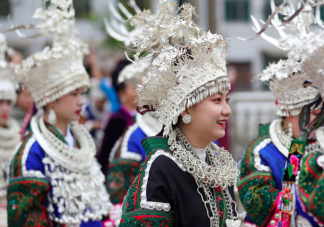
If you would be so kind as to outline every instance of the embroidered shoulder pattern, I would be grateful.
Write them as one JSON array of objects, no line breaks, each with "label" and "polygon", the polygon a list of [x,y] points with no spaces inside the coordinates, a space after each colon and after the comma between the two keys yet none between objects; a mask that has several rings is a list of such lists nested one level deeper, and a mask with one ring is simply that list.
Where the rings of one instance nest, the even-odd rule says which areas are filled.
[{"label": "embroidered shoulder pattern", "polygon": [[25,177],[34,177],[45,178],[44,174],[40,171],[36,170],[27,170],[26,166],[26,162],[31,148],[36,141],[36,139],[32,133],[31,131],[24,139],[21,145],[15,154],[12,160],[10,167],[10,178]]},{"label": "embroidered shoulder pattern", "polygon": [[172,227],[174,222],[174,217],[173,213],[169,212],[160,211],[152,210],[138,210],[134,212],[133,212],[123,215],[123,217],[121,221],[119,226],[122,227],[132,227],[149,226],[168,227]]},{"label": "embroidered shoulder pattern", "polygon": [[300,199],[302,206],[303,210],[311,216],[313,216],[315,221],[321,226],[323,226],[324,222],[323,206],[324,202],[324,184],[323,169],[318,165],[317,160],[323,153],[311,153],[303,157],[301,167],[297,181],[298,181],[297,188],[298,195]]},{"label": "embroidered shoulder pattern", "polygon": [[28,132],[30,133],[26,136],[24,138],[20,146],[14,155],[11,162],[10,169],[10,176],[11,178],[18,177],[22,176],[22,164],[21,162],[23,153],[27,143],[32,136],[32,132]]},{"label": "embroidered shoulder pattern", "polygon": [[271,216],[276,206],[276,202],[278,197],[279,191],[276,187],[276,183],[272,174],[269,167],[261,164],[261,158],[259,152],[267,145],[271,142],[270,138],[263,137],[259,137],[253,141],[245,151],[239,165],[240,174],[237,180],[237,185],[241,201],[248,215],[254,224],[258,226],[264,226],[267,222],[267,221]]},{"label": "embroidered shoulder pattern", "polygon": [[[171,207],[169,203],[164,203],[157,201],[147,201],[146,191],[149,175],[150,169],[155,159],[161,155],[164,155],[168,157],[178,164],[180,168],[180,164],[176,162],[175,158],[167,151],[162,150],[158,150],[150,153],[143,163],[140,166],[138,174],[135,179],[129,190],[124,202],[123,207],[122,226],[138,226],[134,224],[144,224],[146,227],[151,217],[151,221],[159,223],[159,225],[153,225],[156,226],[172,226],[173,220],[173,216],[171,211]],[[186,170],[182,168],[183,172]]]},{"label": "embroidered shoulder pattern", "polygon": [[46,196],[49,190],[49,183],[46,179],[32,178],[17,178],[19,179],[14,179],[9,182],[7,199],[8,199],[7,211],[8,213],[8,226],[34,226],[45,227],[49,226],[49,220],[47,219],[46,210],[45,200]]},{"label": "embroidered shoulder pattern", "polygon": [[119,159],[112,161],[109,165],[109,172],[107,178],[106,188],[108,193],[109,193],[111,202],[114,204],[122,203],[128,189],[134,180],[140,166],[140,162],[136,162],[132,160],[127,160]]}]

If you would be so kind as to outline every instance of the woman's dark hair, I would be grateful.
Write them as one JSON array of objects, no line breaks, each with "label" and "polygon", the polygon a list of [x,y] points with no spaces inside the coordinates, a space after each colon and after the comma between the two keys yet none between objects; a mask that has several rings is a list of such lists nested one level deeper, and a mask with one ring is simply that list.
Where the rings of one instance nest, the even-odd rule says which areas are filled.
[{"label": "woman's dark hair", "polygon": [[126,60],[128,59],[124,59],[120,61],[113,72],[112,73],[112,84],[117,93],[120,91],[124,90],[126,88],[126,84],[124,82],[122,83],[118,83],[118,80],[120,72],[129,64],[130,64],[130,61]]}]

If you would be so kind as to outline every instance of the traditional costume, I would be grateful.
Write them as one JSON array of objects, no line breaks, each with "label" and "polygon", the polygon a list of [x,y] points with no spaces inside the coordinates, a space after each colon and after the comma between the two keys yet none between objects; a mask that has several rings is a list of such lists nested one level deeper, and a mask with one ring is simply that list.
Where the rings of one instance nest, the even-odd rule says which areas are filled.
[{"label": "traditional costume", "polygon": [[[112,115],[105,129],[105,134],[100,151],[98,156],[98,160],[102,167],[102,171],[106,176],[108,173],[109,159],[112,149],[118,140],[125,132],[128,128],[136,122],[136,111],[127,109],[122,103],[121,99],[120,109]],[[127,59],[123,59],[117,66],[112,75],[112,84],[117,92],[124,89],[127,84],[132,84],[135,89],[140,82],[134,75],[147,71],[148,63],[144,61],[140,63],[129,65],[131,62]],[[127,26],[120,22],[122,17],[118,14],[114,7],[112,2],[110,0],[109,5],[112,16],[113,23],[105,18],[104,20],[107,33],[114,38],[123,43],[127,47],[131,46],[131,41],[133,41],[138,34],[139,29],[135,29],[129,32]],[[132,7],[135,11],[139,9],[134,1],[130,1]],[[118,26],[115,29],[113,25]],[[127,11],[128,11],[124,8],[122,9]]]},{"label": "traditional costume", "polygon": [[[319,226],[319,225],[308,212],[302,209],[302,201],[297,197],[295,192],[297,181],[296,176],[298,171],[301,167],[299,161],[302,155],[300,149],[300,144],[290,145],[293,141],[291,126],[285,127],[283,123],[283,119],[278,119],[269,124],[260,126],[258,137],[254,140],[250,144],[243,154],[239,163],[240,176],[237,179],[237,185],[239,196],[245,210],[245,212],[241,214],[241,218],[245,220],[245,226]],[[289,59],[287,60],[281,60],[275,64],[270,64],[258,77],[260,80],[269,84],[270,89],[276,97],[277,111],[278,116],[283,117],[302,115],[302,111],[304,107],[312,105],[317,98],[317,90],[311,86],[310,78],[302,69],[299,61]],[[288,52],[307,35],[311,21],[312,12],[305,10],[289,24],[282,26],[277,14],[272,20],[272,24],[279,32],[281,36],[281,40],[276,40],[263,34],[261,36],[283,50]],[[283,31],[285,28],[298,29],[299,33],[293,35],[287,34]],[[258,30],[260,29],[255,19],[252,18]],[[288,12],[292,15],[295,11],[291,8]],[[275,11],[273,2],[272,4],[273,11]],[[314,109],[309,108],[309,112]]]},{"label": "traditional costume", "polygon": [[[296,175],[296,194],[304,212],[308,214],[316,224],[318,226],[324,226],[324,202],[324,183],[323,179],[324,159],[324,128],[322,126],[316,130],[316,134],[317,143],[306,145],[304,142],[304,138],[308,138],[308,134],[307,130],[302,130],[301,136],[295,141],[293,141],[291,147],[299,145],[297,150],[301,155],[298,161],[300,161],[300,166]],[[309,33],[303,40],[290,51],[289,58],[292,59],[289,63],[298,60],[301,64],[301,68],[310,78],[312,83],[318,90],[322,100],[324,99],[324,79],[323,75],[324,65],[323,61],[324,45],[324,30],[318,30]],[[308,125],[304,127],[310,131],[317,129],[312,125],[323,126],[324,122],[323,111],[324,113],[323,107],[322,110],[314,121],[308,124],[309,114],[305,114],[306,118],[300,119],[302,125]],[[310,226],[307,222],[302,226]],[[322,24],[322,21],[317,21]]]},{"label": "traditional costume", "polygon": [[[115,225],[119,224],[121,216],[121,208],[123,200],[129,187],[134,180],[141,162],[145,160],[146,154],[144,149],[141,144],[142,140],[149,136],[155,136],[162,130],[162,124],[157,119],[154,114],[150,114],[144,115],[136,114],[136,123],[129,127],[116,142],[110,153],[107,179],[106,183],[107,191],[110,195],[111,200],[114,206],[110,212],[110,219]],[[138,63],[136,62],[124,68],[120,75],[119,81],[122,82],[126,80],[132,80],[136,83],[140,83],[140,79],[146,75],[151,68],[149,63],[143,59]]]},{"label": "traditional costume", "polygon": [[35,54],[23,61],[22,65],[16,71],[19,79],[32,93],[38,113],[31,119],[30,126],[31,130],[23,140],[19,148],[12,159],[10,166],[8,193],[8,218],[9,226],[82,226],[101,227],[101,217],[107,215],[110,205],[109,197],[104,186],[104,177],[95,158],[96,148],[91,136],[84,127],[76,122],[70,122],[65,138],[58,129],[44,121],[41,111],[47,104],[56,100],[76,89],[88,88],[90,84],[89,77],[83,65],[83,56],[88,53],[88,46],[74,37],[74,12],[72,0],[52,1],[47,9],[37,9],[34,17],[42,19],[44,22],[35,26],[48,35],[52,35],[54,39],[52,47],[47,47],[41,52]]},{"label": "traditional costume", "polygon": [[146,10],[131,19],[131,24],[136,27],[145,27],[133,43],[136,48],[134,57],[137,62],[140,54],[150,52],[149,58],[153,61],[153,69],[143,79],[143,86],[137,89],[138,111],[144,113],[154,109],[157,118],[164,126],[163,133],[164,137],[159,136],[146,138],[142,143],[147,156],[140,166],[138,173],[125,198],[122,209],[123,213],[120,226],[239,226],[240,222],[235,220],[234,211],[232,206],[233,202],[227,187],[233,184],[238,173],[236,163],[228,152],[212,143],[205,149],[206,159],[201,160],[186,138],[178,128],[174,128],[181,113],[190,107],[200,102],[209,96],[230,88],[230,84],[226,69],[227,41],[217,34],[201,32],[192,20],[192,15],[196,12],[190,4],[183,4],[178,10],[179,14],[175,14],[174,9],[177,3],[161,0],[159,5],[160,13],[152,24],[147,19],[150,15],[150,11]]},{"label": "traditional costume", "polygon": [[[20,126],[16,120],[12,118],[8,118],[8,119],[3,127],[0,127],[0,177],[0,227],[7,227],[7,200],[6,202],[8,179],[8,171],[11,157],[12,157],[16,147],[20,141]],[[7,57],[14,51],[7,47],[6,37],[0,33],[0,100],[10,100],[13,106],[15,104],[17,97],[13,81],[14,67],[12,64],[7,61]]]}]

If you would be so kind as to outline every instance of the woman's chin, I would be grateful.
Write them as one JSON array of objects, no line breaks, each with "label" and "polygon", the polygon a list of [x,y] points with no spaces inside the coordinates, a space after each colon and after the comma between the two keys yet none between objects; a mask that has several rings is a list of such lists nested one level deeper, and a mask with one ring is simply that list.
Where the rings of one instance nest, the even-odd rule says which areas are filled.
[{"label": "woman's chin", "polygon": [[223,138],[225,135],[225,130],[219,130],[214,134],[216,139],[214,140],[217,140]]},{"label": "woman's chin", "polygon": [[80,115],[78,115],[71,117],[69,120],[69,122],[79,121],[80,119]]}]

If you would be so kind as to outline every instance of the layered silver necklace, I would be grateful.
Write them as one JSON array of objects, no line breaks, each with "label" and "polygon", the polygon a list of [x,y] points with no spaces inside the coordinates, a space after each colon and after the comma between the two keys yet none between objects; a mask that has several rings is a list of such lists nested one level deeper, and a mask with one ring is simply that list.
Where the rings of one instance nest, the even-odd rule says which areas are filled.
[{"label": "layered silver necklace", "polygon": [[[100,169],[100,166],[95,158],[96,149],[91,136],[84,127],[76,122],[70,124],[72,132],[80,143],[80,148],[71,147],[61,140],[46,127],[42,116],[38,119],[34,116],[31,121],[31,127],[35,138],[45,152],[45,156],[42,161],[45,166],[45,176],[42,177],[49,179],[51,184],[52,192],[47,194],[48,202],[48,206],[47,210],[51,219],[59,223],[63,223],[67,226],[80,226],[81,222],[90,220],[101,220],[102,216],[106,216],[112,204],[110,202],[109,197],[104,186],[105,178]],[[60,215],[58,216],[54,209],[55,205]],[[28,152],[24,155],[28,156]]]},{"label": "layered silver necklace", "polygon": [[7,193],[7,189],[8,177],[7,179],[9,169],[10,161],[14,153],[15,149],[20,142],[20,125],[13,119],[11,118],[6,122],[7,128],[1,128],[0,126],[0,197],[5,197]]},{"label": "layered silver necklace", "polygon": [[290,145],[293,138],[292,137],[289,133],[287,129],[281,125],[283,123],[279,122],[278,125],[278,127],[276,129],[279,140],[288,150],[290,147]]},{"label": "layered silver necklace", "polygon": [[[228,187],[234,184],[239,173],[237,166],[237,162],[235,162],[229,152],[223,149],[225,148],[220,148],[213,143],[210,143],[207,148],[207,157],[210,163],[210,165],[200,160],[190,143],[186,137],[179,128],[172,132],[167,143],[170,145],[170,149],[173,151],[173,155],[177,160],[194,178],[197,184],[197,190],[201,197],[206,209],[208,218],[210,219],[210,227],[219,227],[219,215],[216,202],[211,189],[215,190],[218,186],[220,188],[224,197],[226,206],[227,214],[230,219],[226,219],[226,226],[239,226],[240,222],[234,215],[232,205],[234,202],[236,210],[236,205],[229,194]],[[201,192],[202,190],[205,195],[205,199]],[[209,213],[208,206],[211,208]]]}]

